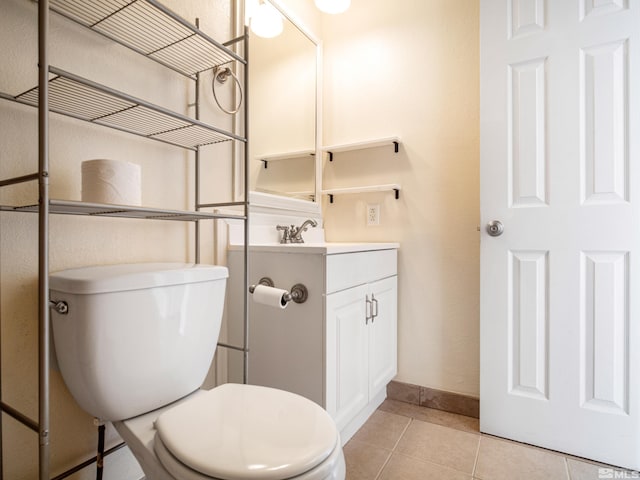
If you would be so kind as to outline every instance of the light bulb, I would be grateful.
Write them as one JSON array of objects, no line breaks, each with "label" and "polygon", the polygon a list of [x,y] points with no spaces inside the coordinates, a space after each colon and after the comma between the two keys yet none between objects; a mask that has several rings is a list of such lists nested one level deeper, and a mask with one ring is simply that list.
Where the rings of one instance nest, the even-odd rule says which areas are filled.
[{"label": "light bulb", "polygon": [[267,3],[263,3],[253,10],[251,20],[251,30],[257,35],[264,38],[272,38],[283,32],[283,17],[273,6]]},{"label": "light bulb", "polygon": [[350,7],[351,0],[315,0],[316,7],[325,13],[334,14],[342,13]]}]

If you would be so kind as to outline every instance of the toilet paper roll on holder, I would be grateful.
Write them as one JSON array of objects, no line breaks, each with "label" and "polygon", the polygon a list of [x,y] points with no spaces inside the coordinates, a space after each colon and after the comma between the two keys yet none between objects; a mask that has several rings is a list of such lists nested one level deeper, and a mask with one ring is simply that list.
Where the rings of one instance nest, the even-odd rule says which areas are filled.
[{"label": "toilet paper roll on holder", "polygon": [[[288,304],[291,300],[296,303],[303,303],[307,300],[308,296],[308,291],[305,285],[299,283],[292,286],[288,292],[284,294],[283,298]],[[272,279],[268,277],[263,277],[259,280],[258,284],[270,287],[276,287]],[[253,295],[256,285],[249,285],[249,292]]]}]

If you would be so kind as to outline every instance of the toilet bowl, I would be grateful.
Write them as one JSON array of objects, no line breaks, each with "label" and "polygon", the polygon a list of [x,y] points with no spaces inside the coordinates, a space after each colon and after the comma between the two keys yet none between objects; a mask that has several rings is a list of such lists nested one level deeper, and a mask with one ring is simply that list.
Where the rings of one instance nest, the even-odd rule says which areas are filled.
[{"label": "toilet bowl", "polygon": [[255,479],[336,480],[345,478],[345,463],[338,432],[332,419],[321,407],[307,399],[291,393],[270,388],[248,385],[226,384],[208,391],[199,390],[174,404],[138,417],[114,423],[115,428],[125,441],[149,478],[156,480],[248,480]]},{"label": "toilet bowl", "polygon": [[80,406],[98,419],[112,422],[138,461],[148,480],[344,480],[346,471],[339,433],[330,415],[315,403],[299,395],[271,388],[251,385],[225,384],[208,391],[200,390],[216,349],[222,316],[227,268],[216,266],[173,264],[132,264],[81,268],[56,273],[50,276],[51,300],[67,302],[68,313],[52,312],[53,338],[60,370],[67,386]]}]

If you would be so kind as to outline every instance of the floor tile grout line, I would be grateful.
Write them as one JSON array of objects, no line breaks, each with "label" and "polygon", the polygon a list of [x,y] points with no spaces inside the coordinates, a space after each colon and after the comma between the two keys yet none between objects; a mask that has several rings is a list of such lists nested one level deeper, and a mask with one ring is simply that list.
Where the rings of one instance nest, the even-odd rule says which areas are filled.
[{"label": "floor tile grout line", "polygon": [[[381,410],[397,415],[402,416],[432,424],[446,427],[465,432],[480,434],[480,431],[467,425],[461,425],[454,422],[449,422],[445,423],[426,418],[419,418],[408,412],[400,412],[392,410],[383,410]],[[452,416],[470,418],[475,419],[475,417],[471,417],[464,415],[455,413],[412,404],[409,405],[419,408],[441,412]]]},{"label": "floor tile grout line", "polygon": [[[466,477],[473,478],[468,471],[463,470],[431,460],[419,457],[414,456],[401,452],[392,452],[393,456],[397,457],[402,457],[424,464],[430,465],[462,475]],[[376,476],[376,480],[379,478]]]},{"label": "floor tile grout line", "polygon": [[569,466],[567,457],[565,455],[563,458],[565,466],[566,476],[567,474],[567,480],[571,480],[572,475],[571,474]]},{"label": "floor tile grout line", "polygon": [[388,456],[387,458],[379,470],[374,480],[378,480],[381,477],[382,473],[389,462],[394,452],[392,451],[394,450],[390,451]]},{"label": "floor tile grout line", "polygon": [[[471,475],[469,472],[450,465],[444,464],[434,460],[425,458],[408,453],[397,451],[394,449],[391,454],[401,456],[423,463],[430,464],[453,471],[467,476]],[[442,428],[448,428],[447,426]]]},{"label": "floor tile grout line", "polygon": [[476,470],[479,457],[480,446],[482,441],[482,435],[479,435],[478,444],[474,461],[474,463],[471,475],[472,478],[475,478]]},{"label": "floor tile grout line", "polygon": [[[484,439],[493,439],[497,441],[511,443],[530,449],[561,457],[565,466],[566,480],[573,480],[575,476],[568,461],[573,460],[577,462],[586,463],[599,467],[616,468],[625,471],[634,471],[622,467],[618,467],[591,459],[584,457],[573,456],[566,453],[535,445],[481,432],[481,431],[469,428],[465,425],[461,426],[454,424],[444,423],[422,416],[416,416],[412,413],[397,411],[393,409],[388,410],[381,408],[380,410],[395,415],[408,418],[409,422],[391,451],[392,455],[397,454],[423,462],[429,463],[451,469],[458,472],[468,475],[468,473],[458,470],[454,468],[400,452],[396,451],[397,446],[411,424],[414,420],[466,433],[476,434],[480,437],[473,468],[471,475],[476,480],[479,459],[480,441],[485,437]],[[382,472],[389,462],[392,456],[389,456],[376,477],[376,480],[380,478]],[[431,410],[429,407],[415,405],[416,407]]]},{"label": "floor tile grout line", "polygon": [[408,429],[410,425],[414,422],[414,418],[409,418],[409,421],[405,427],[392,448],[392,452],[394,452],[396,448],[402,439],[404,435]]},{"label": "floor tile grout line", "polygon": [[403,430],[398,439],[395,443],[390,452],[386,460],[380,469],[374,480],[378,480],[382,474],[382,473],[394,454],[396,448],[409,427],[414,420],[412,417],[409,417],[409,421]]}]

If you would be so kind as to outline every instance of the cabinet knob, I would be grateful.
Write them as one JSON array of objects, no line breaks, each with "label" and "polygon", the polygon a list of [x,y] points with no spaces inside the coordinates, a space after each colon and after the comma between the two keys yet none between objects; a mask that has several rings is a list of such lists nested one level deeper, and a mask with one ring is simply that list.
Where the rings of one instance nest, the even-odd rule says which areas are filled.
[{"label": "cabinet knob", "polygon": [[366,298],[366,314],[365,323],[368,324],[370,319],[373,321],[372,312],[372,302],[369,298],[369,296],[367,293]]}]

